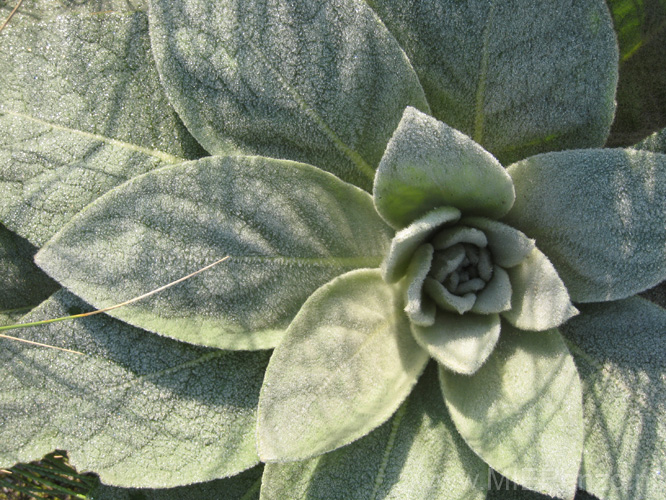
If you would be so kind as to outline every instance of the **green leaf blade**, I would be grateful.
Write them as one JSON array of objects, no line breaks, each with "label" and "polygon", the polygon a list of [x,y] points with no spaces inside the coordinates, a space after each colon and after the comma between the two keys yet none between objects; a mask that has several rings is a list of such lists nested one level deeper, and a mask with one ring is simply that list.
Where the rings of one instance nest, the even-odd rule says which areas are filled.
[{"label": "green leaf blade", "polygon": [[410,333],[408,320],[402,312],[397,291],[382,280],[378,269],[354,271],[341,276],[321,288],[309,298],[290,326],[282,342],[275,350],[267,371],[260,399],[258,423],[258,448],[261,459],[268,462],[300,460],[328,452],[358,439],[386,421],[409,394],[429,359],[428,354],[416,344]]},{"label": "green leaf blade", "polygon": [[585,440],[581,473],[581,487],[603,500],[627,500],[635,498],[654,500],[661,498],[666,487],[666,479],[663,474],[666,469],[666,382],[664,375],[666,344],[666,310],[640,298],[635,297],[619,301],[581,306],[581,314],[562,327],[581,375],[584,396]]},{"label": "green leaf blade", "polygon": [[171,101],[190,130],[206,149],[217,155],[240,151],[313,164],[365,189],[370,189],[375,168],[404,108],[409,105],[428,110],[422,88],[404,53],[365,3],[348,0],[337,0],[314,4],[304,1],[292,1],[278,6],[259,1],[194,2],[155,0],[151,2],[151,35],[157,63]]},{"label": "green leaf blade", "polygon": [[143,13],[62,17],[47,22],[20,26],[3,34],[3,50],[0,54],[0,65],[5,69],[0,75],[0,187],[4,195],[0,198],[0,218],[6,226],[40,247],[76,213],[106,191],[132,177],[164,165],[200,156],[203,151],[184,128],[164,95],[149,47],[147,16]]},{"label": "green leaf blade", "polygon": [[559,498],[572,499],[575,493],[583,445],[583,421],[581,385],[574,363],[558,330],[537,333],[520,331],[503,322],[500,341],[486,363],[471,377],[455,374],[440,367],[440,375],[444,397],[456,427],[470,447],[494,469],[515,482],[530,489]]},{"label": "green leaf blade", "polygon": [[192,343],[231,349],[264,349],[274,347],[302,304],[313,291],[340,274],[362,267],[379,266],[388,248],[391,232],[374,210],[370,195],[312,166],[257,157],[211,157],[151,172],[116,189],[94,203],[47,244],[37,256],[38,265],[70,289],[100,309],[139,296],[189,274],[229,254],[230,259],[193,278],[149,298],[112,311],[113,315],[134,325]]},{"label": "green leaf blade", "polygon": [[536,240],[536,244],[551,260],[574,302],[588,302],[614,300],[627,297],[652,287],[666,278],[666,155],[628,149],[608,149],[559,152],[536,156],[510,166],[508,170],[516,188],[516,204],[503,220]]},{"label": "green leaf blade", "polygon": [[423,374],[414,390],[391,419],[368,435],[340,449],[303,462],[267,464],[264,474],[261,495],[262,500],[281,500],[285,498],[326,499],[353,498],[359,500],[380,498],[402,500],[433,498],[444,500],[483,500],[485,496],[485,484],[488,472],[486,464],[471,451],[460,437],[450,419],[438,388],[437,375],[433,365]]},{"label": "green leaf blade", "polygon": [[373,195],[377,209],[384,219],[396,229],[403,228],[432,210],[444,207],[453,207],[461,211],[463,215],[480,215],[498,218],[506,214],[511,207],[515,196],[511,179],[495,158],[464,134],[413,108],[407,108],[386,149],[375,178]]},{"label": "green leaf blade", "polygon": [[615,89],[618,77],[618,50],[608,9],[602,0],[574,3],[564,0],[537,3],[530,0],[491,2],[485,0],[400,2],[388,0],[372,0],[371,4],[408,55],[420,79],[435,117],[470,136],[499,159],[505,165],[534,154],[554,150],[603,146],[613,118]]},{"label": "green leaf blade", "polygon": [[[85,319],[22,330],[23,338],[50,345],[80,351],[83,355],[29,345],[11,340],[1,340],[3,390],[0,399],[0,414],[2,418],[0,463],[4,467],[37,459],[54,449],[68,449],[71,463],[81,470],[94,470],[106,484],[128,487],[167,488],[234,475],[256,464],[255,425],[259,390],[269,355],[263,351],[258,353],[222,351],[191,346],[151,334],[102,315]],[[24,319],[36,320],[62,316],[90,307],[67,292],[59,292]]]}]

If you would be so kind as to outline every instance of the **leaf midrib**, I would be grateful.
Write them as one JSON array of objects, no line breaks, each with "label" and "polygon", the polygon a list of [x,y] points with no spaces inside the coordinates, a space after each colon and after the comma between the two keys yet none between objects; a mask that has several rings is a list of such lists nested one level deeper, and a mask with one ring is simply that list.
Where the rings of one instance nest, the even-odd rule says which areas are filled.
[{"label": "leaf midrib", "polygon": [[474,130],[473,137],[474,141],[480,144],[482,143],[484,130],[484,116],[483,107],[485,96],[489,59],[490,28],[493,22],[495,7],[494,0],[490,5],[487,20],[482,34],[483,38],[478,82],[475,97],[475,107]]},{"label": "leaf midrib", "polygon": [[185,159],[165,152],[144,147],[116,139],[56,124],[27,114],[9,110],[4,110],[0,109],[0,115],[5,114],[13,116],[49,127],[56,130],[69,133],[93,140],[102,142],[124,149],[140,153],[157,158],[161,161],[172,164],[179,163],[186,161]]},{"label": "leaf midrib", "polygon": [[284,77],[256,46],[252,40],[246,39],[248,45],[254,53],[276,77],[277,79],[288,92],[305,113],[308,116],[315,122],[334,145],[339,150],[355,165],[356,165],[362,174],[372,181],[375,175],[375,171],[362,156],[347,145],[325,121],[321,115],[311,106],[305,100],[289,83]]}]

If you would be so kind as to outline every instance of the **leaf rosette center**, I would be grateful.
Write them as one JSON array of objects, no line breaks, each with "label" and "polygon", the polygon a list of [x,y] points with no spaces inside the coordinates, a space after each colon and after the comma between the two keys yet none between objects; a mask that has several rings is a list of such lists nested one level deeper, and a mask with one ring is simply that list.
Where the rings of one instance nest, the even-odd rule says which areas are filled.
[{"label": "leaf rosette center", "polygon": [[491,353],[499,337],[502,318],[521,330],[546,330],[557,327],[576,313],[564,284],[549,260],[526,235],[499,220],[511,210],[515,200],[513,181],[502,165],[488,152],[464,134],[412,108],[408,108],[390,142],[379,166],[374,185],[375,207],[384,220],[397,230],[382,266],[382,276],[388,284],[399,283],[412,332],[418,343],[444,366],[459,373],[471,374],[477,371]]}]

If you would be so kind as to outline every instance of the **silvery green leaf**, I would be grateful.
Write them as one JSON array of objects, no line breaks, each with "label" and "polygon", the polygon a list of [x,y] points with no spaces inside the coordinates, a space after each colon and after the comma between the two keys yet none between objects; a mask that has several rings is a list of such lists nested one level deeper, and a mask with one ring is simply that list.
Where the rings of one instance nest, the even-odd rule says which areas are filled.
[{"label": "silvery green leaf", "polygon": [[475,373],[490,355],[500,336],[500,318],[498,314],[479,315],[475,314],[458,314],[439,310],[436,316],[434,324],[430,326],[420,326],[412,324],[412,331],[417,342],[442,366],[457,373],[469,375]]},{"label": "silvery green leaf", "polygon": [[156,60],[168,95],[190,131],[213,155],[239,151],[306,162],[326,170],[369,191],[380,158],[404,108],[409,105],[425,110],[429,109],[421,86],[404,52],[368,6],[356,0],[331,0],[319,3],[302,0],[274,3],[261,0],[222,0],[214,2],[203,0],[151,0],[151,37]]},{"label": "silvery green leaf", "polygon": [[451,207],[440,207],[411,222],[410,225],[397,232],[391,242],[390,248],[381,266],[383,278],[389,283],[395,283],[403,277],[416,250],[438,230],[441,226],[455,222],[460,218],[460,211]]},{"label": "silvery green leaf", "polygon": [[291,324],[283,340],[275,349],[267,370],[260,397],[257,434],[259,455],[266,462],[302,460],[334,450],[364,436],[390,418],[409,394],[429,359],[427,352],[417,345],[410,332],[409,322],[402,310],[398,290],[382,280],[379,270],[361,269],[342,275],[319,289],[309,298]]},{"label": "silvery green leaf", "polygon": [[504,268],[512,267],[517,265],[530,255],[535,246],[534,241],[515,229],[507,225],[500,222],[482,217],[464,217],[461,221],[461,225],[470,226],[482,230],[488,241],[488,246],[492,254],[494,262]]},{"label": "silvery green leaf", "polygon": [[581,384],[573,360],[560,333],[556,329],[537,333],[517,330],[503,322],[500,340],[495,349],[484,365],[471,377],[454,373],[440,367],[440,375],[443,393],[453,421],[468,445],[491,467],[513,481],[533,490],[559,498],[572,499],[575,492],[583,445],[583,422]]},{"label": "silvery green leaf", "polygon": [[477,293],[475,302],[470,311],[474,313],[483,314],[501,313],[510,310],[512,306],[512,290],[511,281],[506,270],[496,265],[493,268],[493,274],[491,279],[483,290]]},{"label": "silvery green leaf", "polygon": [[[118,12],[133,11],[147,11],[147,0],[32,0],[27,2],[22,2],[19,8],[14,14],[10,22],[4,29],[8,31],[18,24],[24,23],[29,24],[40,20],[52,18],[61,15],[96,13],[114,11]],[[0,18],[4,21],[15,7],[17,2],[4,2],[0,7]]]},{"label": "silvery green leaf", "polygon": [[604,500],[628,500],[636,498],[655,500],[663,498],[666,484],[666,310],[636,297],[619,301],[581,306],[581,314],[562,327],[581,375],[584,397],[585,439],[580,482],[586,490]]},{"label": "silvery green leaf", "polygon": [[536,244],[550,259],[566,286],[573,301],[582,302],[614,300],[632,295],[652,287],[666,278],[666,155],[628,149],[569,151],[539,155],[510,166],[508,170],[516,187],[516,202],[504,221],[536,239]]},{"label": "silvery green leaf", "polygon": [[275,347],[294,315],[312,292],[336,276],[360,267],[378,267],[387,251],[391,232],[374,210],[370,194],[310,165],[258,157],[211,157],[154,171],[124,184],[93,203],[58,234],[36,256],[37,263],[63,285],[99,309],[136,297],[187,275],[227,255],[231,259],[187,281],[144,300],[112,311],[112,315],[142,328],[192,343],[231,349],[262,349]]},{"label": "silvery green leaf", "polygon": [[418,1],[373,0],[369,2],[407,53],[420,79],[435,117],[468,135],[497,157],[504,165],[537,153],[563,149],[601,147],[607,137],[613,117],[615,89],[618,77],[618,51],[610,17],[603,0],[576,2],[561,0],[538,2],[531,0],[506,0],[498,3],[485,0],[434,0]]},{"label": "silvery green leaf", "polygon": [[[58,285],[33,263],[33,257],[37,250],[27,241],[0,225],[0,315],[5,314],[15,317],[25,314],[29,309],[38,305],[58,289]],[[11,312],[17,310],[23,310],[23,314],[16,315]]]},{"label": "silvery green leaf", "polygon": [[462,133],[413,108],[407,108],[384,153],[375,178],[373,196],[378,212],[393,228],[400,229],[432,210],[444,206],[455,207],[466,215],[481,215],[498,218],[506,214],[513,204],[514,192],[511,179],[497,160],[488,152]]},{"label": "silvery green leaf", "polygon": [[411,323],[424,326],[431,326],[435,320],[435,304],[431,299],[423,294],[423,287],[432,263],[433,255],[433,246],[427,243],[420,246],[414,254],[410,262],[405,275],[405,282],[406,286],[405,293],[404,310],[409,318]]},{"label": "silvery green leaf", "polygon": [[130,178],[158,167],[200,155],[201,149],[181,124],[162,91],[149,45],[147,17],[144,13],[62,17],[46,22],[19,26],[2,33],[2,48],[0,55],[0,144],[0,218],[7,227],[39,247],[86,205],[108,190]]},{"label": "silvery green leaf", "polygon": [[538,248],[534,248],[528,257],[518,265],[507,270],[512,290],[511,308],[503,312],[502,316],[517,328],[524,330],[547,330],[558,326],[577,314],[577,310],[572,304],[567,290],[552,264],[548,259]]},{"label": "silvery green leaf", "polygon": [[99,484],[89,495],[90,500],[231,500],[259,500],[262,477],[263,467],[258,466],[231,477],[197,484],[164,489],[151,489],[121,488]]},{"label": "silvery green leaf", "polygon": [[261,500],[305,499],[336,500],[343,498],[364,499],[409,500],[435,499],[442,500],[484,500],[488,466],[474,454],[460,437],[451,421],[438,388],[436,371],[432,364],[425,372],[408,398],[389,420],[366,436],[342,448],[306,461],[266,465],[261,492]]},{"label": "silvery green leaf", "polygon": [[632,147],[634,149],[649,151],[656,153],[661,153],[666,154],[666,129],[663,129],[660,131],[652,134]]},{"label": "silvery green leaf", "polygon": [[[127,487],[163,488],[211,480],[236,474],[256,464],[255,427],[259,390],[269,355],[265,352],[232,352],[192,346],[154,335],[100,314],[85,319],[20,330],[16,335],[49,345],[80,351],[83,355],[29,345],[11,340],[2,340],[0,367],[3,389],[0,395],[0,468],[37,459],[54,449],[68,449],[71,464],[81,471],[94,470],[104,483]],[[88,306],[69,293],[59,292],[24,319],[30,321],[53,318],[89,310]]]}]

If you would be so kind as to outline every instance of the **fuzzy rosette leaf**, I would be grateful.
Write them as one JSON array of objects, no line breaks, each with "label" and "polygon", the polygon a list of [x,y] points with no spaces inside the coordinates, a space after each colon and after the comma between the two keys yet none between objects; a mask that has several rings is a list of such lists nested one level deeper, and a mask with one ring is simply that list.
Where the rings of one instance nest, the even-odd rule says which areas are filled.
[{"label": "fuzzy rosette leaf", "polygon": [[484,365],[471,377],[440,368],[442,391],[453,421],[467,444],[491,467],[516,483],[536,491],[561,498],[574,499],[583,446],[583,415],[581,385],[574,361],[557,329],[536,333],[519,331],[505,324],[497,347]]},{"label": "fuzzy rosette leaf", "polygon": [[263,0],[151,0],[150,18],[152,46],[166,92],[188,128],[207,150],[214,154],[226,154],[235,151],[306,162],[333,173],[342,179],[369,190],[382,153],[406,105],[429,111],[423,90],[407,57],[392,35],[364,2],[349,0],[267,2]]},{"label": "fuzzy rosette leaf", "polygon": [[415,1],[371,0],[370,4],[407,53],[424,89],[434,117],[467,134],[505,164],[539,153],[554,150],[603,146],[613,120],[615,90],[618,79],[618,49],[610,16],[603,0],[576,2],[565,0],[534,1],[530,0],[423,0]]},{"label": "fuzzy rosette leaf", "polygon": [[114,305],[165,285],[228,255],[229,260],[157,295],[112,311],[112,315],[139,327],[192,343],[230,349],[263,349],[275,346],[303,303],[317,288],[342,273],[364,267],[378,267],[387,249],[391,232],[376,213],[369,194],[313,166],[258,157],[211,157],[154,171],[124,184],[90,205],[41,249],[36,258],[39,265],[63,285],[98,308]]},{"label": "fuzzy rosette leaf", "polygon": [[409,500],[435,499],[442,500],[482,500],[486,498],[485,484],[488,472],[488,466],[468,448],[456,430],[450,418],[439,389],[435,365],[431,363],[410,395],[390,419],[372,432],[347,446],[309,460],[290,463],[270,463],[266,465],[261,492],[261,500],[278,500],[297,498],[308,500],[337,500],[343,497],[364,500],[378,499]]},{"label": "fuzzy rosette leaf", "polygon": [[628,500],[636,498],[655,500],[663,498],[666,487],[666,449],[664,445],[666,441],[666,310],[640,298],[635,297],[618,301],[581,305],[581,315],[561,327],[579,369],[583,387],[585,438],[580,483],[586,490],[603,500]]},{"label": "fuzzy rosette leaf", "polygon": [[382,265],[382,276],[388,284],[402,281],[405,311],[410,320],[413,333],[419,344],[444,366],[459,373],[472,374],[480,367],[490,354],[500,334],[500,315],[520,329],[541,331],[556,327],[577,313],[565,287],[548,258],[521,232],[497,220],[509,211],[514,201],[514,187],[506,171],[493,156],[465,135],[412,108],[408,108],[390,142],[377,172],[374,188],[374,203],[381,216],[398,230]]},{"label": "fuzzy rosette leaf", "polygon": [[428,354],[418,346],[410,334],[409,323],[400,306],[400,298],[394,287],[383,282],[379,270],[355,270],[337,278],[319,289],[309,298],[291,324],[283,340],[276,348],[269,364],[261,392],[258,419],[258,448],[261,459],[268,462],[301,460],[334,450],[363,436],[383,423],[392,415],[409,394],[429,359]]},{"label": "fuzzy rosette leaf", "polygon": [[136,12],[121,14],[99,13],[95,16],[81,15],[57,18],[46,22],[22,25],[3,32],[0,57],[0,150],[0,219],[9,228],[40,247],[85,206],[109,190],[131,178],[163,166],[199,157],[204,152],[184,127],[171,107],[161,86],[150,48],[146,13]]},{"label": "fuzzy rosette leaf", "polygon": [[433,209],[449,206],[456,208],[466,215],[479,215],[498,218],[507,213],[514,202],[513,185],[505,170],[493,156],[464,134],[413,108],[407,108],[384,153],[375,178],[373,192],[376,207],[381,216],[396,229],[401,229]]},{"label": "fuzzy rosette leaf", "polygon": [[[94,470],[104,483],[124,487],[167,488],[231,476],[257,464],[255,427],[258,396],[269,356],[267,352],[233,352],[193,346],[155,335],[101,314],[70,322],[59,322],[37,328],[22,329],[18,334],[26,340],[75,351],[80,354],[4,339],[0,351],[0,376],[4,382],[0,398],[0,467],[11,467],[16,463],[36,460],[55,449],[67,449],[71,462],[79,471]],[[36,321],[64,316],[90,310],[89,306],[68,292],[60,291],[25,317],[23,321]]]},{"label": "fuzzy rosette leaf", "polygon": [[549,257],[565,284],[573,300],[579,302],[595,302],[625,298],[650,288],[666,279],[666,155],[631,149],[598,149],[558,152],[539,155],[511,165],[508,169],[516,188],[516,203],[503,221],[535,239],[540,247]]}]

